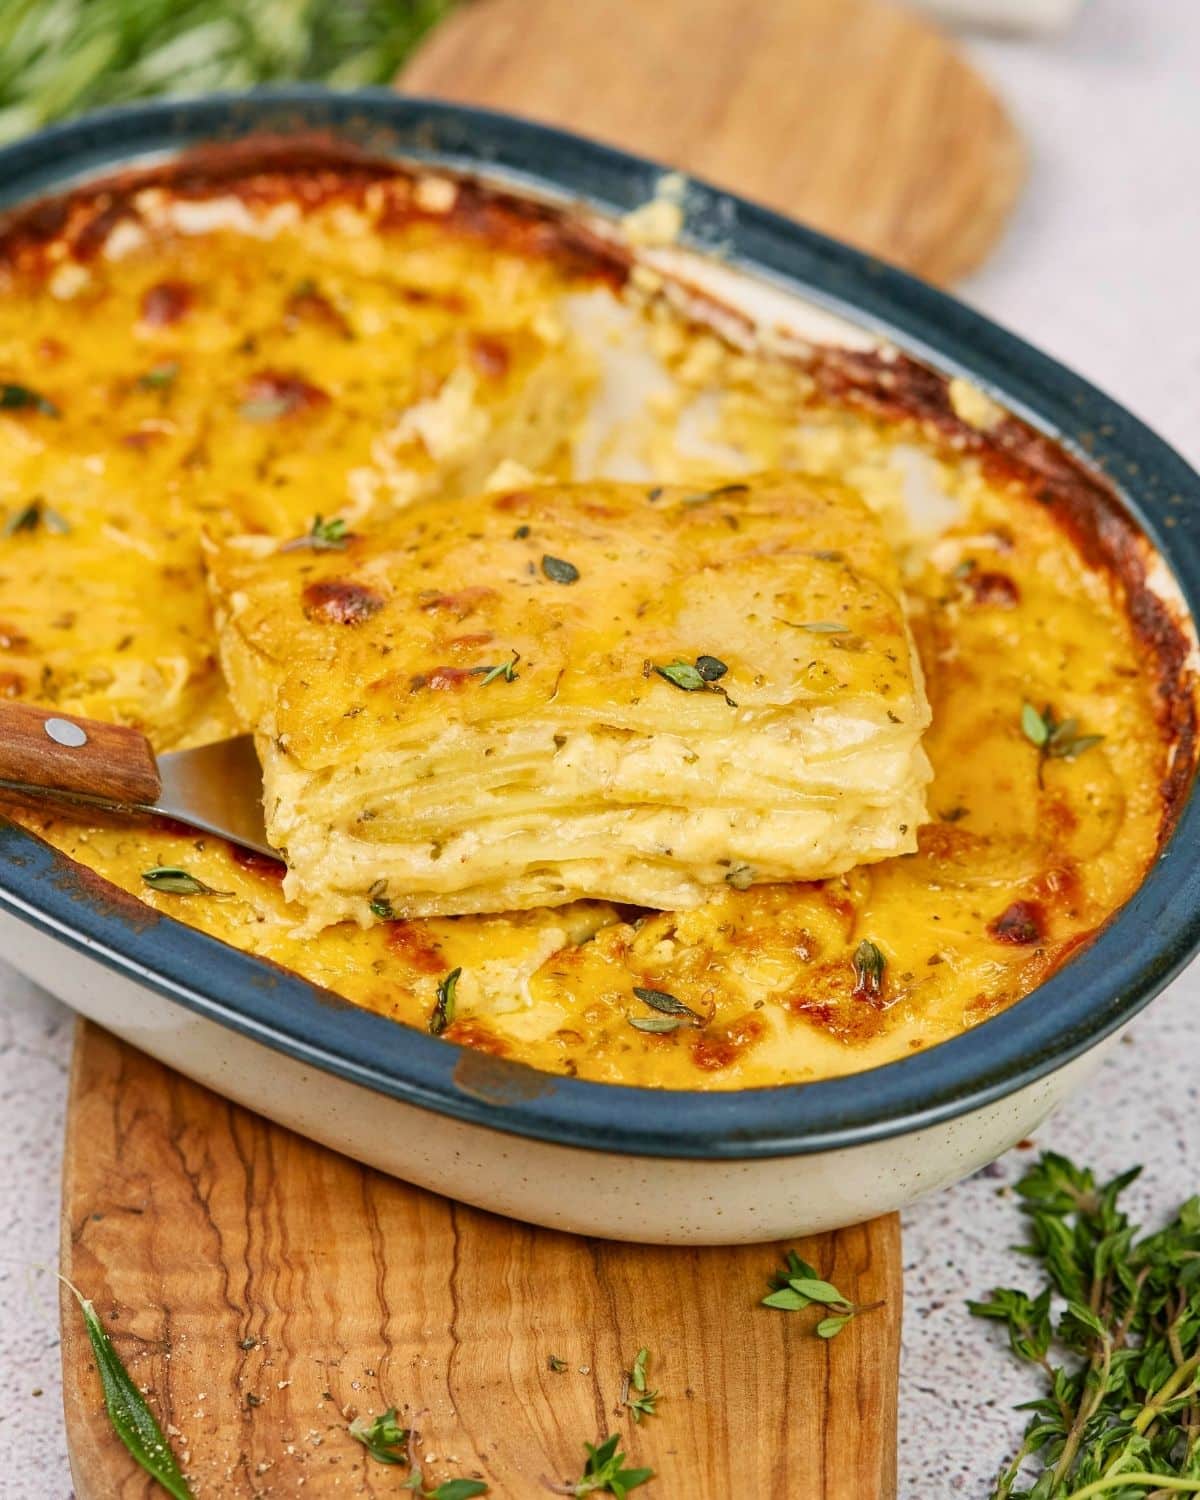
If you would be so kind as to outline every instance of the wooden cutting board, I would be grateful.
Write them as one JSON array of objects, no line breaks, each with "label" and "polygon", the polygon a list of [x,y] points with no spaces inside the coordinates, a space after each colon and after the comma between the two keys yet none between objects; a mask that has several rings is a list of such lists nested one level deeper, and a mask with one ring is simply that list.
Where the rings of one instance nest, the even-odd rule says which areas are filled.
[{"label": "wooden cutting board", "polygon": [[[657,1470],[637,1500],[871,1500],[893,1494],[896,1389],[901,1301],[899,1238],[896,1218],[795,1244],[800,1253],[859,1302],[883,1301],[828,1343],[812,1334],[813,1314],[777,1312],[758,1305],[785,1247],[663,1249],[589,1240],[519,1225],[400,1184],[266,1122],[178,1075],[87,1023],[80,1022],[72,1071],[63,1205],[62,1272],[92,1297],[135,1381],[146,1388],[201,1500],[397,1496],[400,1471],[375,1463],[346,1432],[349,1418],[395,1405],[417,1431],[428,1479],[483,1476],[494,1500],[526,1500],[544,1493],[539,1480],[578,1480],[588,1442],[618,1431],[632,1463]],[[148,1500],[157,1493],[109,1430],[75,1300],[65,1292],[62,1305],[66,1419],[77,1500]],[[657,1413],[637,1427],[619,1407],[622,1375],[642,1345],[650,1348],[650,1384],[662,1391]]]},{"label": "wooden cutting board", "polygon": [[[628,1247],[513,1224],[382,1177],[218,1098],[87,1023],[80,1023],[68,1098],[61,1269],[96,1305],[194,1480],[198,1500],[397,1495],[401,1471],[375,1463],[346,1433],[349,1419],[393,1405],[422,1434],[418,1452],[431,1480],[482,1475],[494,1500],[520,1500],[546,1493],[540,1482],[578,1479],[588,1442],[619,1431],[630,1462],[657,1470],[645,1500],[886,1500],[895,1494],[895,1416],[901,1304],[899,1229],[895,1216],[794,1246],[857,1302],[883,1302],[827,1343],[812,1334],[813,1315],[776,1313],[757,1305],[785,1245],[695,1250]],[[936,280],[963,274],[997,237],[1021,180],[1022,150],[1000,104],[960,55],[922,20],[873,0],[474,0],[436,32],[402,77],[405,88],[505,107],[592,133],[734,186]],[[142,1500],[160,1494],[111,1434],[74,1299],[63,1297],[64,1408],[77,1500]],[[663,1392],[658,1414],[637,1427],[619,1405],[622,1375],[641,1345],[651,1349],[650,1382]]]},{"label": "wooden cutting board", "polygon": [[961,277],[981,261],[999,236],[1024,178],[1025,150],[1005,110],[988,84],[940,31],[910,10],[879,0],[471,0],[435,30],[399,76],[405,90],[504,109],[580,132],[697,173],[941,283]]}]

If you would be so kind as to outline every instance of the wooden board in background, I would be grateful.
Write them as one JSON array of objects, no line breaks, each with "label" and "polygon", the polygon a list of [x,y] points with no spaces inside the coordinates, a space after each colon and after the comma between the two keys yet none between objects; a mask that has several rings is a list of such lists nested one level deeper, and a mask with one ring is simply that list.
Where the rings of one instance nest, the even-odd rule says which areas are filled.
[{"label": "wooden board in background", "polygon": [[657,158],[754,198],[940,283],[958,279],[985,258],[1004,226],[1024,178],[1024,148],[1000,100],[963,54],[928,21],[888,0],[469,0],[434,31],[406,66],[398,84],[411,92],[506,109]]},{"label": "wooden board in background", "polygon": [[[80,1022],[70,1086],[61,1270],[93,1299],[134,1379],[148,1391],[201,1500],[397,1496],[401,1471],[375,1463],[346,1433],[348,1417],[396,1405],[421,1434],[428,1479],[482,1475],[494,1500],[533,1500],[543,1477],[575,1480],[583,1470],[584,1442],[620,1430],[632,1463],[657,1469],[645,1500],[880,1500],[894,1494],[894,1427],[901,1304],[899,1233],[895,1218],[797,1243],[799,1252],[857,1301],[884,1301],[827,1343],[811,1333],[812,1314],[775,1312],[757,1305],[784,1246],[671,1250],[588,1240],[511,1223],[390,1180],[275,1126],[190,1082],[89,1024]],[[63,1292],[64,1395],[77,1500],[152,1500],[163,1493],[135,1466],[110,1430],[75,1299]],[[619,1408],[621,1377],[641,1344],[651,1348],[650,1383],[662,1391],[658,1414],[637,1426]],[[551,1353],[568,1361],[565,1374],[547,1368]]]}]

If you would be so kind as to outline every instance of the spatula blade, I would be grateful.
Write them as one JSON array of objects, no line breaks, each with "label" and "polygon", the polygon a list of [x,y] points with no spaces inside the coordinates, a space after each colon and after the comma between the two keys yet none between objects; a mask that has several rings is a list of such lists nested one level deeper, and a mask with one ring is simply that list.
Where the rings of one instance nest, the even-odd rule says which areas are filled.
[{"label": "spatula blade", "polygon": [[244,735],[185,750],[165,753],[156,758],[163,790],[155,806],[157,811],[276,859],[281,857],[267,842],[262,805],[262,775],[251,735]]}]

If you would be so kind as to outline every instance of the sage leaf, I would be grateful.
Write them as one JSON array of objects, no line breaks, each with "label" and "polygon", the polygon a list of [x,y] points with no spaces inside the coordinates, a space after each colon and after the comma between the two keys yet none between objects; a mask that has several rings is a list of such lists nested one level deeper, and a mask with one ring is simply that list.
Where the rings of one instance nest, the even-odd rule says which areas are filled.
[{"label": "sage leaf", "polygon": [[192,1492],[158,1423],[145,1399],[127,1372],[91,1302],[75,1287],[64,1279],[64,1283],[79,1303],[99,1375],[106,1409],[114,1431],[136,1462],[177,1500],[193,1500]]}]

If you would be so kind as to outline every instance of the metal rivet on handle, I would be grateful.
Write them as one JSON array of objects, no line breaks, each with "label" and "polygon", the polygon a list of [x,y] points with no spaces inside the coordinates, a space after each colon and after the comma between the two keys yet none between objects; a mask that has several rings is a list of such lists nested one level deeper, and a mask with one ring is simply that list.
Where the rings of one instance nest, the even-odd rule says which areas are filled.
[{"label": "metal rivet on handle", "polygon": [[47,736],[60,745],[70,748],[78,748],[88,743],[88,736],[85,730],[76,723],[60,718],[51,718],[44,721],[44,729]]}]

